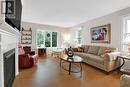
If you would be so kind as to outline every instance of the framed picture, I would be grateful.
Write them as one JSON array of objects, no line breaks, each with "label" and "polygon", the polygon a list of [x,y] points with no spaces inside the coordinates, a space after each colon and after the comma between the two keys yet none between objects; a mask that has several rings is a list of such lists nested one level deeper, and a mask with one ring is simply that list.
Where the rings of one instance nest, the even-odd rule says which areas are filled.
[{"label": "framed picture", "polygon": [[110,43],[110,42],[111,38],[110,40],[111,35],[110,37],[111,33],[111,24],[107,24],[105,25],[91,28],[91,43]]}]

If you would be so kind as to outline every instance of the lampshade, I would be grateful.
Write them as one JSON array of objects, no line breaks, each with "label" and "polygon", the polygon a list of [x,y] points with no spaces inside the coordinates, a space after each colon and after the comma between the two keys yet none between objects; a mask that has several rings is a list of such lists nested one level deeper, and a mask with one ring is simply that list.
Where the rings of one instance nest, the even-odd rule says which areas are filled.
[{"label": "lampshade", "polygon": [[70,41],[70,35],[69,34],[65,34],[64,37],[64,41],[66,42]]},{"label": "lampshade", "polygon": [[68,41],[69,42],[65,42],[67,41],[63,42],[62,46],[63,48],[67,48],[70,47],[70,42]]}]

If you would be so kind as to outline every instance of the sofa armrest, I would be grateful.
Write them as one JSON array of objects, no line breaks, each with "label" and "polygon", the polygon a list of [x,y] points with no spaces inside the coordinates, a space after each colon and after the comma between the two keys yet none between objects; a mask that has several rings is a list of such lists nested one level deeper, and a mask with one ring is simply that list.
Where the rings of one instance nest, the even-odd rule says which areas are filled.
[{"label": "sofa armrest", "polygon": [[130,87],[130,76],[126,75],[122,75],[121,78],[120,83],[120,87]]},{"label": "sofa armrest", "polygon": [[121,55],[120,54],[120,52],[110,52],[112,53],[107,53],[107,55],[106,60],[109,61],[109,62],[117,59],[117,56]]},{"label": "sofa armrest", "polygon": [[19,67],[22,68],[30,67],[30,58],[29,54],[20,54],[19,57]]},{"label": "sofa armrest", "polygon": [[107,55],[104,60],[104,69],[108,72],[109,72],[119,67],[120,65],[120,59],[116,57],[121,54],[119,53],[121,52],[110,52],[112,53],[107,53]]}]

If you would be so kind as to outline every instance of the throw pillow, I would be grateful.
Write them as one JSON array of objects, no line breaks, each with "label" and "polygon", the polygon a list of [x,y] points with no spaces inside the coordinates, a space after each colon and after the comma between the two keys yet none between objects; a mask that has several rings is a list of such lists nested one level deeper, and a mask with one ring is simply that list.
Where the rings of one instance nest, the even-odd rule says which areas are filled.
[{"label": "throw pillow", "polygon": [[73,48],[71,49],[75,52],[78,52],[78,48]]},{"label": "throw pillow", "polygon": [[81,47],[83,48],[85,54],[86,52],[87,54],[89,47],[89,45],[82,45]]},{"label": "throw pillow", "polygon": [[25,54],[25,53],[22,47],[20,46],[18,49],[19,56],[21,54]]},{"label": "throw pillow", "polygon": [[111,52],[112,51],[108,49],[104,51],[100,56],[103,58],[104,58],[108,55],[106,54]]},{"label": "throw pillow", "polygon": [[78,52],[84,52],[84,49],[82,47],[78,47]]},{"label": "throw pillow", "polygon": [[99,55],[103,58],[107,57],[107,53],[105,53],[103,54]]},{"label": "throw pillow", "polygon": [[89,46],[88,51],[88,53],[92,54],[97,55],[99,50],[99,46],[95,46],[91,45],[93,46]]},{"label": "throw pillow", "polygon": [[104,53],[106,49],[109,49],[106,47],[102,47],[102,45],[99,49],[98,53],[99,57],[102,53]]},{"label": "throw pillow", "polygon": [[110,53],[112,51],[108,49],[104,51],[107,53]]}]

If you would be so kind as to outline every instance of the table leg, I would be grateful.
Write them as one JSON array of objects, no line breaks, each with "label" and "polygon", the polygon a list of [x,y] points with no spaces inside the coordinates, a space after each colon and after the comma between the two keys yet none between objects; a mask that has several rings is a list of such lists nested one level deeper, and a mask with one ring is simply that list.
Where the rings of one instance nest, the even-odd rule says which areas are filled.
[{"label": "table leg", "polygon": [[61,66],[62,58],[61,60],[60,58],[60,68]]},{"label": "table leg", "polygon": [[69,76],[71,73],[71,61],[69,64]]},{"label": "table leg", "polygon": [[121,68],[125,63],[125,59],[123,58],[122,57],[123,62],[120,67]]},{"label": "table leg", "polygon": [[80,62],[80,66],[81,76],[82,78],[82,64]]}]

